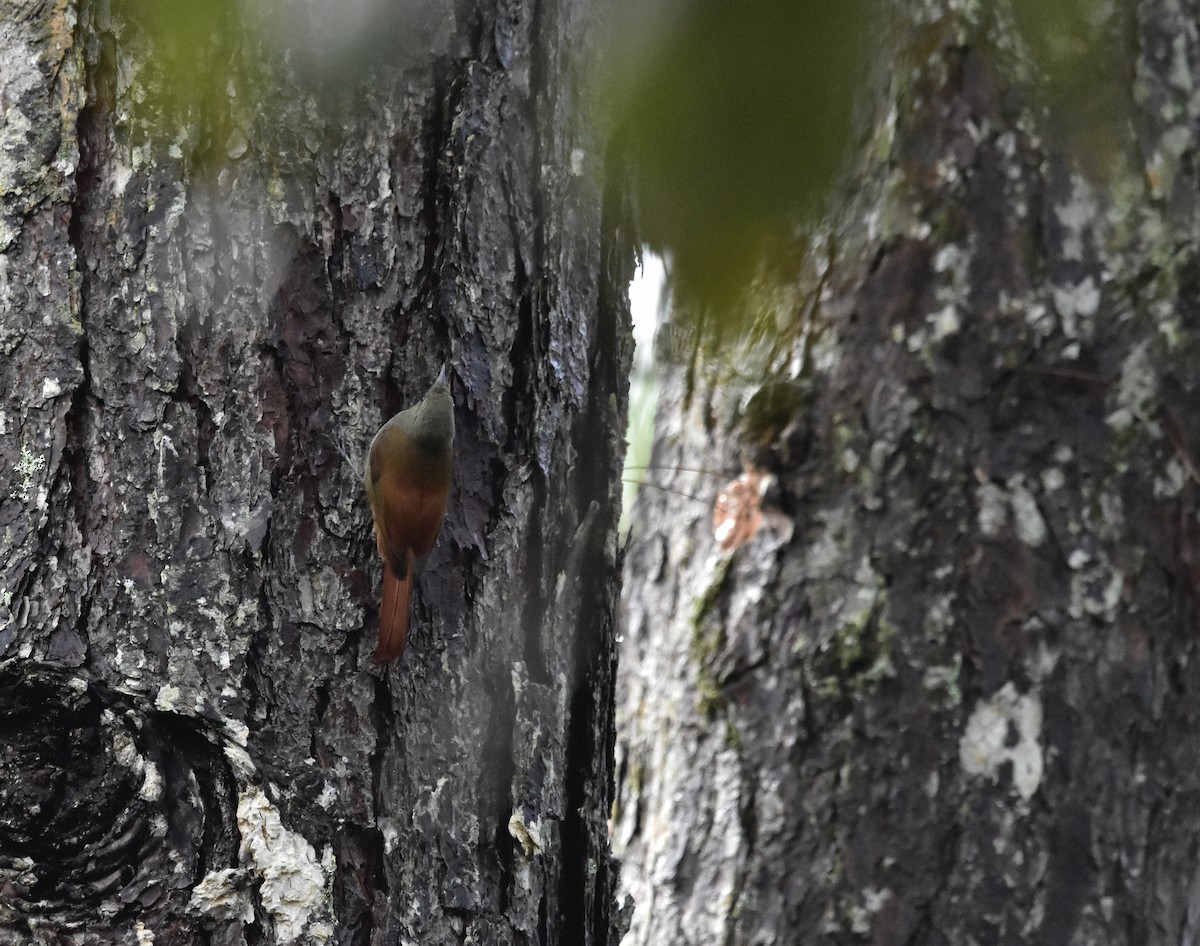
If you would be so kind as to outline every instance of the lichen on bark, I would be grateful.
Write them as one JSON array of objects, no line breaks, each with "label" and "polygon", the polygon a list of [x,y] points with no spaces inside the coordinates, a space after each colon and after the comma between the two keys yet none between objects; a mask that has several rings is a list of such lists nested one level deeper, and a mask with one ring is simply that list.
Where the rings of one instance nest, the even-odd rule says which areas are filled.
[{"label": "lichen on bark", "polygon": [[[460,10],[436,1],[422,30],[383,7],[352,64],[324,71],[281,33],[229,19],[193,34],[194,86],[178,91],[158,13],[133,0],[19,4],[0,32],[0,80],[15,111],[0,140],[0,352],[0,465],[10,470],[0,503],[0,712],[8,724],[0,805],[0,885],[12,892],[0,921],[4,943],[60,932],[82,943],[307,941],[613,941],[613,863],[603,823],[611,791],[611,699],[618,473],[630,346],[624,292],[632,260],[623,168],[607,159],[607,131],[586,107],[581,60],[598,11],[574,2]],[[360,467],[373,431],[424,389],[448,360],[459,427],[453,495],[441,536],[417,584],[409,651],[391,668],[371,664],[379,577]],[[32,803],[41,837],[7,846]],[[149,770],[162,774],[159,792],[139,792]],[[104,807],[95,823],[81,824],[89,799]]]},{"label": "lichen on bark", "polygon": [[[665,364],[654,465],[672,490],[712,495],[698,468],[734,475],[747,460],[775,475],[760,534],[725,558],[715,548],[708,523],[672,492],[642,490],[634,522],[656,526],[633,537],[628,560],[617,763],[624,776],[613,825],[626,888],[638,903],[629,942],[942,942],[1167,943],[1186,936],[1197,821],[1183,812],[1198,686],[1190,636],[1200,589],[1191,563],[1197,535],[1194,460],[1200,429],[1185,407],[1197,390],[1195,173],[1187,164],[1195,17],[1171,2],[1115,11],[1091,24],[1101,47],[1117,31],[1139,55],[1112,110],[1123,131],[1121,149],[1081,158],[1032,81],[1034,63],[1003,7],[904,5],[880,32],[881,70],[870,111],[871,137],[828,217],[806,234],[790,298],[797,299],[744,363],[694,344],[664,346],[682,357]],[[764,439],[748,436],[745,409],[763,383],[810,390]],[[701,604],[706,623],[704,664],[697,663],[693,616]],[[789,296],[768,286],[747,307]]]}]

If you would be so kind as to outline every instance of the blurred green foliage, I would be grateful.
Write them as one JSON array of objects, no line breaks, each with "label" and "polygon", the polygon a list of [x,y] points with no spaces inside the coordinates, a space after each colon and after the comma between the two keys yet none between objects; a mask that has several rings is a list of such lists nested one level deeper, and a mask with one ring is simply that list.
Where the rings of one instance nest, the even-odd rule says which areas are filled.
[{"label": "blurred green foliage", "polygon": [[239,157],[248,149],[247,133],[257,118],[305,96],[325,101],[324,108],[336,115],[377,89],[387,90],[410,69],[428,66],[444,49],[453,31],[451,0],[207,0],[113,0],[112,13],[121,25],[117,69],[122,108],[128,106],[135,125],[147,135],[180,143],[189,159],[211,170]]},{"label": "blurred green foliage", "polygon": [[[870,131],[865,81],[874,58],[894,56],[872,66],[900,89],[930,64],[907,59],[913,52],[936,58],[952,45],[969,44],[996,58],[996,66],[1037,105],[1084,171],[1103,170],[1120,148],[1129,149],[1134,10],[1111,0],[1034,0],[956,5],[938,12],[915,0],[903,10],[865,0],[831,3],[814,0],[682,0],[644,4],[626,12],[605,62],[607,99],[633,161],[643,240],[671,260],[677,308],[720,346],[755,322],[756,295],[770,295],[773,281],[795,282],[805,250],[804,231],[823,212],[829,192],[856,163],[855,149]],[[937,37],[928,47],[904,44],[905,21],[920,35]]]},{"label": "blurred green foliage", "polygon": [[241,45],[246,33],[241,0],[117,0],[112,7],[113,16],[124,24],[119,33],[123,43],[116,51],[119,102],[115,104],[119,114],[125,114],[139,134],[154,139],[178,142],[189,159],[204,166],[223,162],[231,127],[231,91],[240,85]]},{"label": "blurred green foliage", "polygon": [[1011,0],[1016,25],[1037,69],[1040,95],[1067,148],[1085,173],[1098,180],[1106,178],[1114,162],[1135,143],[1132,131],[1134,56],[1137,46],[1134,5],[1102,0]]},{"label": "blurred green foliage", "polygon": [[727,303],[749,280],[771,246],[790,241],[802,217],[816,209],[847,158],[855,97],[862,80],[866,39],[866,0],[756,0],[744,4],[721,0],[693,0],[668,10],[643,7],[628,16],[615,44],[616,64],[609,62],[615,118],[633,156],[644,240],[673,259],[676,292],[716,304]]},{"label": "blurred green foliage", "polygon": [[[755,318],[746,287],[796,279],[805,225],[820,213],[830,189],[854,160],[855,133],[869,130],[855,115],[867,113],[864,84],[869,58],[887,54],[894,12],[871,0],[748,0],[613,0],[619,4],[618,30],[600,54],[608,80],[603,91],[620,141],[633,160],[643,240],[670,259],[675,293],[684,310],[697,310],[710,329],[742,328]],[[189,156],[210,166],[237,159],[248,146],[252,118],[287,91],[354,99],[347,86],[372,89],[404,69],[427,64],[447,51],[457,18],[449,0],[137,0],[114,0],[113,9],[153,51],[121,74],[133,84],[126,90],[141,128],[174,140],[180,127],[189,129]],[[1011,0],[1011,4],[982,4],[942,13],[939,23],[957,22],[958,30],[938,31],[944,42],[990,42],[1009,8],[1049,110],[1086,166],[1103,167],[1129,140],[1134,12],[1111,0]],[[289,65],[271,91],[272,61]],[[902,84],[912,63],[900,62],[895,76]]]}]

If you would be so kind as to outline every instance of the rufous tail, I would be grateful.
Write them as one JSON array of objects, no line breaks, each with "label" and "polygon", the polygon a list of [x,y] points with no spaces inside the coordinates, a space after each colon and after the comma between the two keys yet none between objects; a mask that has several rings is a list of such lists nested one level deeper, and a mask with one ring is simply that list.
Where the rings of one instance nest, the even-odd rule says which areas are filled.
[{"label": "rufous tail", "polygon": [[413,574],[413,553],[409,550],[406,575],[403,579],[397,578],[389,563],[385,562],[382,598],[379,616],[379,638],[374,657],[379,663],[388,663],[400,656],[406,645]]}]

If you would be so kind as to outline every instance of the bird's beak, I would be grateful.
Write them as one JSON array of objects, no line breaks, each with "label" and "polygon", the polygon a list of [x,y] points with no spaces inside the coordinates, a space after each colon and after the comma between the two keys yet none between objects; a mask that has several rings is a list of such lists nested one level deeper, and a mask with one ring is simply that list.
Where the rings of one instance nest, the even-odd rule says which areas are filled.
[{"label": "bird's beak", "polygon": [[435,382],[435,384],[446,384],[446,375],[448,364],[446,361],[443,365]]}]

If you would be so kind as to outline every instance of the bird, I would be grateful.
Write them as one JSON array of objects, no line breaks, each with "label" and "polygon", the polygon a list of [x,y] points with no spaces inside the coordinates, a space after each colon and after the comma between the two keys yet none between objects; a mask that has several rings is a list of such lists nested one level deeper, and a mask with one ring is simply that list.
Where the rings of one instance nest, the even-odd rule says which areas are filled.
[{"label": "bird", "polygon": [[378,663],[390,663],[402,653],[406,643],[413,580],[437,539],[449,494],[453,467],[454,405],[447,378],[446,364],[422,400],[390,418],[375,435],[370,446],[364,481],[373,519],[377,548],[385,569],[379,617],[379,638],[374,657]]}]

